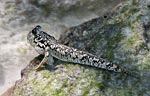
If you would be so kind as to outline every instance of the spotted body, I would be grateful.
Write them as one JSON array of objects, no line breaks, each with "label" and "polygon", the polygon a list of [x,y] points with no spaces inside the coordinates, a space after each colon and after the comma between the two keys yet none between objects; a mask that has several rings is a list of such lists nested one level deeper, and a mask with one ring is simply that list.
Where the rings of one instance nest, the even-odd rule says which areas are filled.
[{"label": "spotted body", "polygon": [[116,72],[120,72],[122,71],[118,66],[113,63],[107,61],[102,58],[98,58],[98,57],[94,55],[84,51],[81,51],[72,47],[69,47],[65,45],[58,43],[56,39],[52,36],[48,34],[45,32],[41,31],[41,26],[37,25],[33,30],[28,33],[27,39],[30,44],[34,47],[39,54],[43,54],[45,56],[43,60],[39,66],[37,68],[41,65],[47,61],[47,59],[51,57],[51,56],[61,60],[64,61],[76,63],[80,64],[87,65],[91,66],[108,70]]}]

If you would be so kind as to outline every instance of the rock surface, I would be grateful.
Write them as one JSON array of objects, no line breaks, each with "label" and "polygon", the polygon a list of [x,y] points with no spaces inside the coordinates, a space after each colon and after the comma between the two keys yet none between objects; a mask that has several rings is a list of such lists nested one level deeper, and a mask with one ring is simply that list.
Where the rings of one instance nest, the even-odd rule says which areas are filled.
[{"label": "rock surface", "polygon": [[12,95],[13,96],[74,96],[150,96],[150,80],[149,82],[150,76],[150,66],[149,59],[150,55],[149,51],[150,47],[149,36],[150,38],[150,0],[127,0],[116,7],[115,11],[107,14],[103,16],[89,21],[77,26],[70,28],[66,33],[61,36],[60,41],[64,44],[83,50],[87,51],[101,57],[106,58],[106,59],[116,63],[123,68],[132,73],[136,72],[139,78],[134,78],[134,77],[123,74],[108,72],[108,71],[86,66],[64,62],[59,61],[55,62],[56,69],[52,70],[46,65],[38,71],[33,70],[34,66],[33,65],[37,64],[41,58],[39,59],[35,58],[27,68],[23,72],[23,77],[22,82],[18,83]]},{"label": "rock surface", "polygon": [[15,84],[16,80],[17,80],[21,78],[20,73],[21,69],[23,69],[33,58],[34,57],[38,55],[35,51],[27,42],[26,37],[29,31],[38,24],[42,26],[45,31],[54,36],[58,39],[60,35],[60,33],[66,30],[66,26],[69,27],[75,25],[77,25],[92,18],[98,17],[108,10],[112,8],[122,0],[115,0],[115,2],[111,0],[106,0],[108,1],[102,0],[0,0],[0,95],[13,85]]}]

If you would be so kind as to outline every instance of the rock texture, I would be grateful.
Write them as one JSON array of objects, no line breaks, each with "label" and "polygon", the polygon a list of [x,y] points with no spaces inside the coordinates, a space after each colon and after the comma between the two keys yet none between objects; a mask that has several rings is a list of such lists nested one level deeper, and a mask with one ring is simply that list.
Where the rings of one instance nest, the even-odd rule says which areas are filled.
[{"label": "rock texture", "polygon": [[108,13],[103,16],[89,21],[77,26],[68,29],[60,38],[60,42],[69,46],[72,46],[79,49],[84,50],[107,59],[118,64],[120,66],[132,74],[137,73],[138,78],[134,78],[134,77],[123,74],[108,72],[108,71],[86,66],[79,65],[66,62],[62,62],[56,59],[55,65],[56,69],[54,70],[50,69],[48,65],[43,66],[40,70],[36,71],[33,69],[37,63],[41,60],[42,56],[39,56],[32,61],[30,65],[22,71],[22,81],[17,84],[16,88],[12,94],[12,96],[149,96],[150,94],[150,70],[149,72],[150,66],[149,60],[150,55],[149,51],[150,47],[150,0],[127,0],[116,7],[115,11]]},{"label": "rock texture", "polygon": [[26,37],[29,31],[38,24],[42,26],[45,31],[50,33],[52,35],[57,39],[59,38],[60,34],[64,30],[68,27],[80,24],[85,21],[87,21],[92,18],[95,18],[114,7],[116,5],[123,0],[114,0],[116,1],[108,0],[55,0],[0,0],[0,95],[13,85],[15,84],[15,81],[21,78],[20,73],[21,69],[23,69],[29,62],[31,60],[37,55],[36,51],[27,43]]}]

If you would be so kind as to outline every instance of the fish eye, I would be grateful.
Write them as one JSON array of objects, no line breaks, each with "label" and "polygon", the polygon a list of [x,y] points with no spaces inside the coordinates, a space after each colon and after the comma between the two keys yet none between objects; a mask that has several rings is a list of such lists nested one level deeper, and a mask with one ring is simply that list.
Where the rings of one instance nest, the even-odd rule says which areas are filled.
[{"label": "fish eye", "polygon": [[36,30],[40,30],[41,28],[40,24],[39,26],[38,24],[35,28]]},{"label": "fish eye", "polygon": [[41,30],[41,26],[39,25],[37,25],[32,31],[33,34],[38,34]]}]

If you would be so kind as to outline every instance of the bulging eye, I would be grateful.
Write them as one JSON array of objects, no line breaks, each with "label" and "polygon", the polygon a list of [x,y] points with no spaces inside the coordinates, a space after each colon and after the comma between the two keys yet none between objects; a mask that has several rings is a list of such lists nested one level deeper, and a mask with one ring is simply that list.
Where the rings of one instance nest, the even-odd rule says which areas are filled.
[{"label": "bulging eye", "polygon": [[41,30],[41,26],[39,25],[37,25],[32,31],[33,34],[38,34]]},{"label": "bulging eye", "polygon": [[38,25],[34,28],[37,30],[41,30],[41,27],[42,26]]}]

